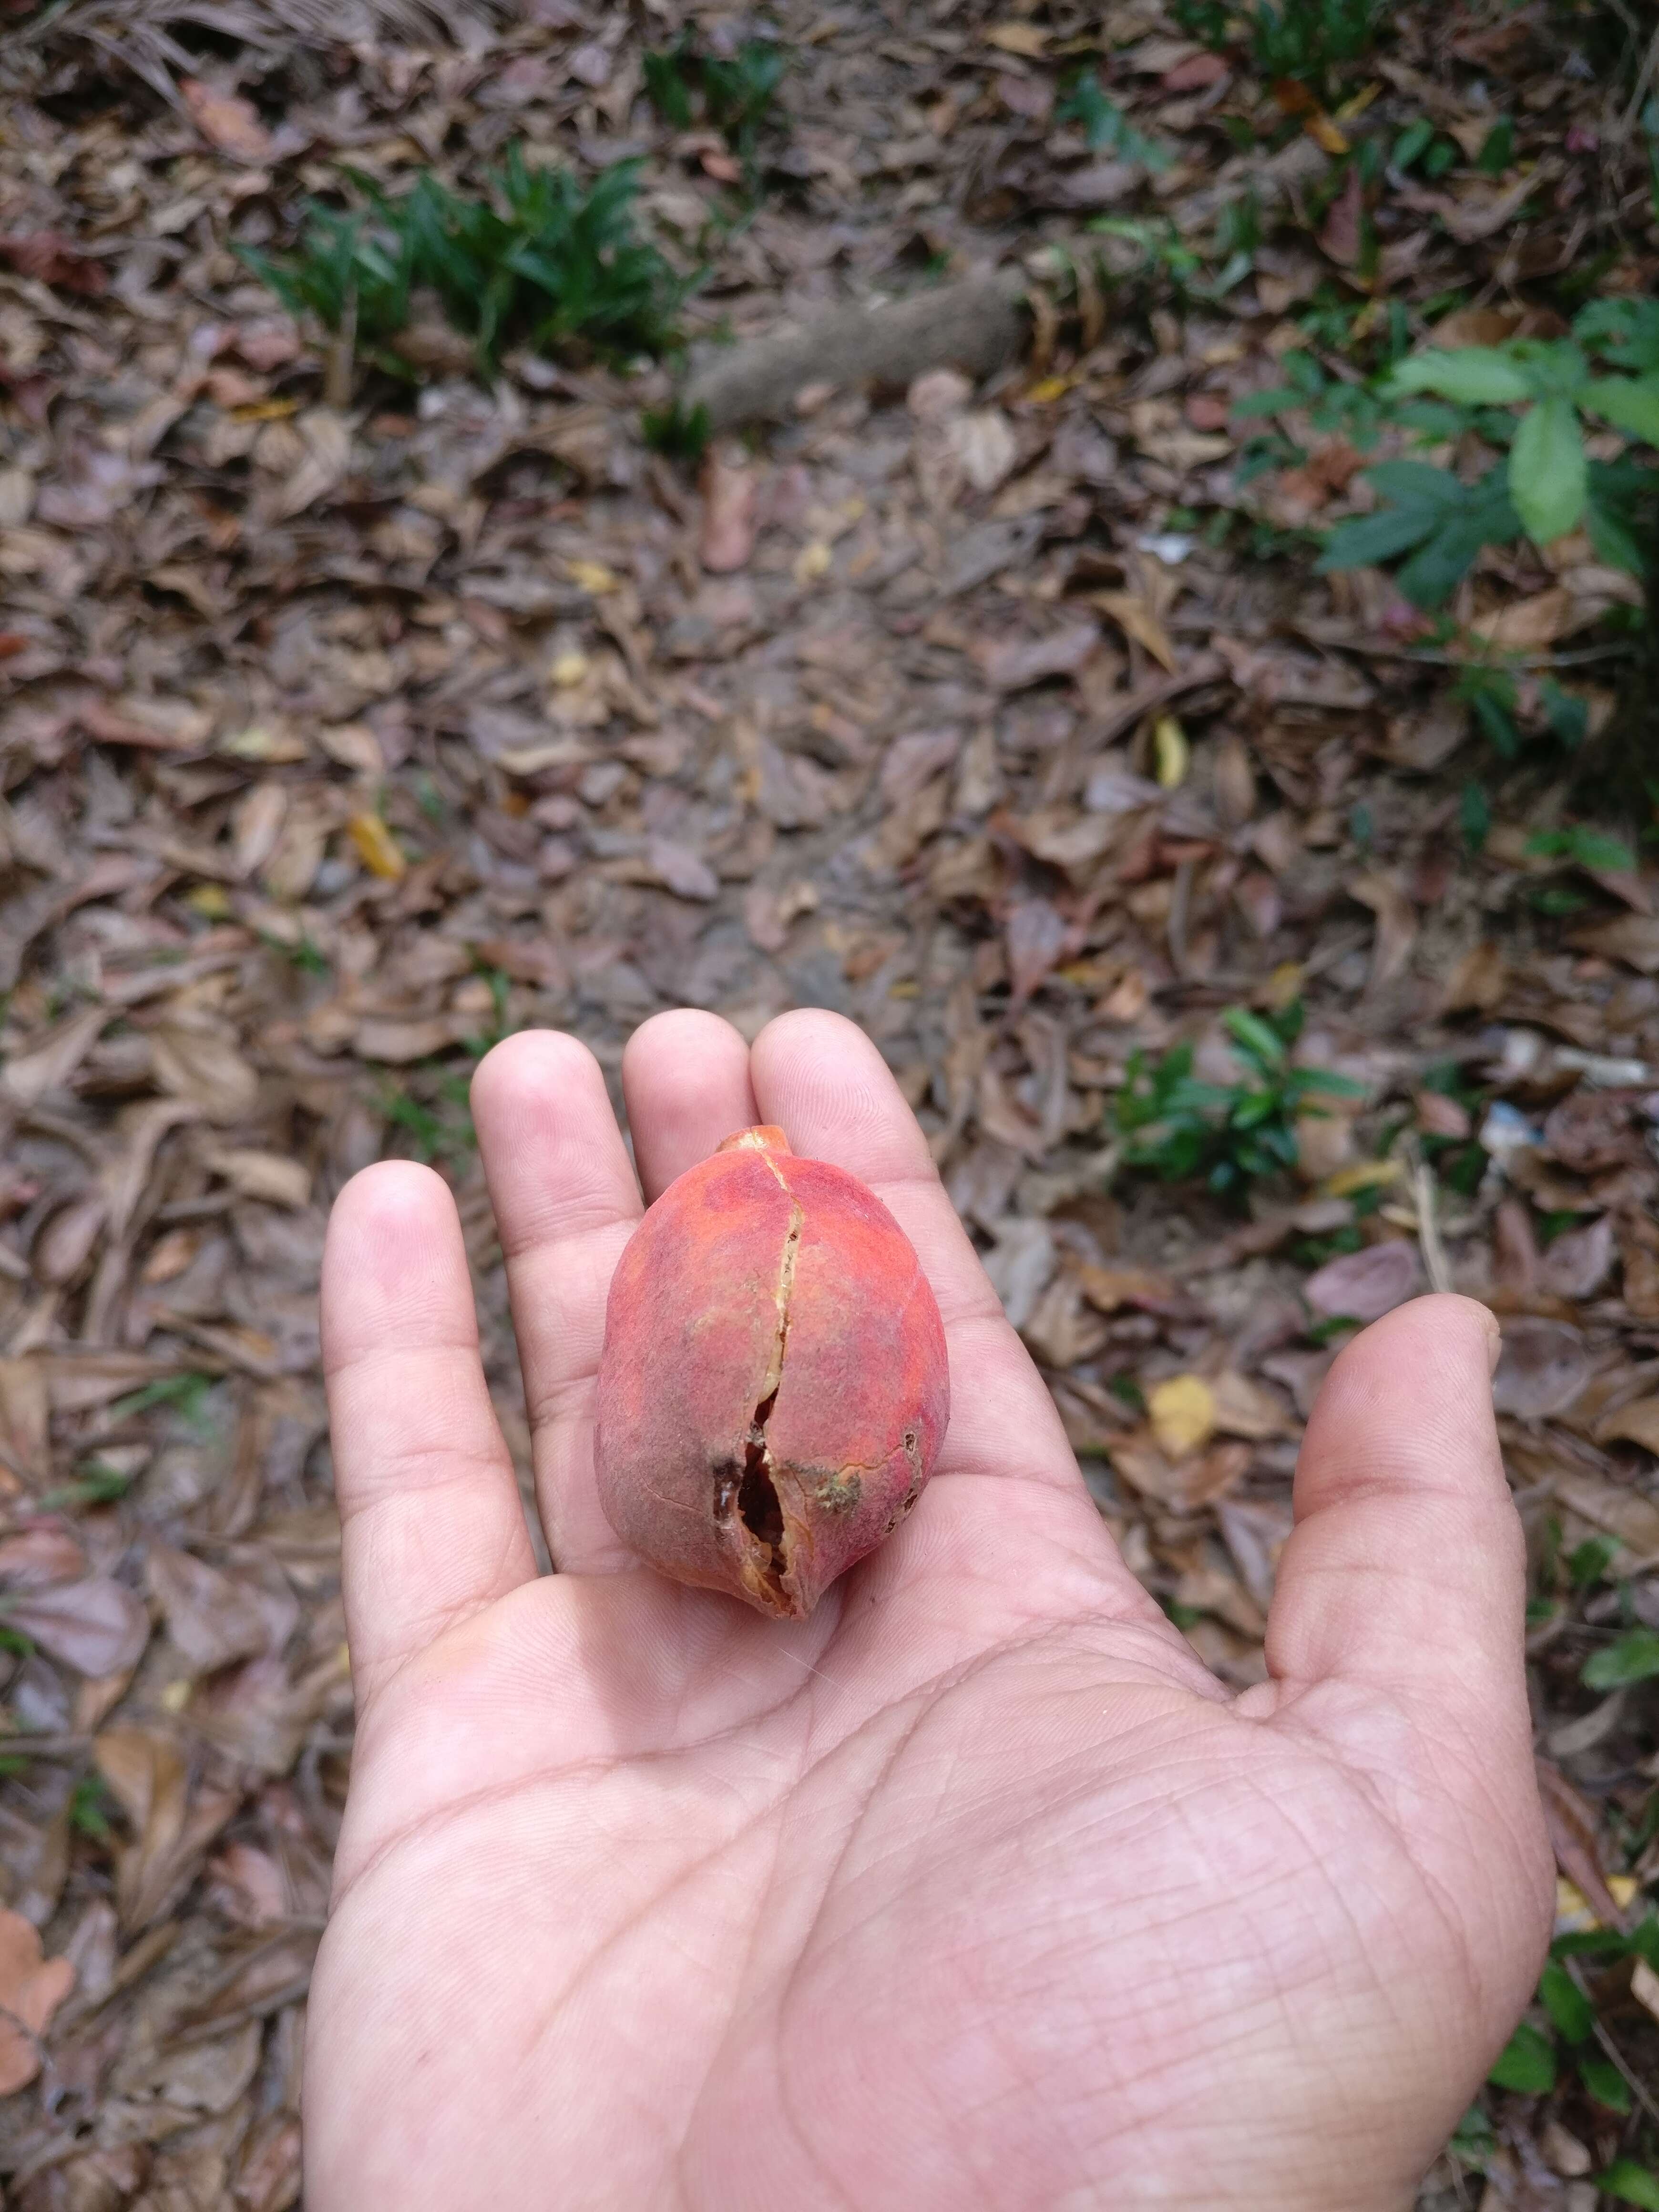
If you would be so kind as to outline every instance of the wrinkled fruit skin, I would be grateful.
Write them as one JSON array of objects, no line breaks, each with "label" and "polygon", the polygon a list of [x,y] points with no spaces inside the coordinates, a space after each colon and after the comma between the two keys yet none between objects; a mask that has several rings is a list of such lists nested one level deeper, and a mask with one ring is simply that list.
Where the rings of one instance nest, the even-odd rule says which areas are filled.
[{"label": "wrinkled fruit skin", "polygon": [[856,1179],[829,1164],[793,1157],[780,1129],[744,1131],[673,1183],[647,1212],[612,1279],[599,1381],[596,1461],[601,1503],[618,1537],[664,1573],[683,1583],[732,1593],[771,1616],[805,1617],[830,1581],[880,1543],[916,1502],[948,1421],[948,1364],[940,1316],[914,1249],[884,1206]]}]

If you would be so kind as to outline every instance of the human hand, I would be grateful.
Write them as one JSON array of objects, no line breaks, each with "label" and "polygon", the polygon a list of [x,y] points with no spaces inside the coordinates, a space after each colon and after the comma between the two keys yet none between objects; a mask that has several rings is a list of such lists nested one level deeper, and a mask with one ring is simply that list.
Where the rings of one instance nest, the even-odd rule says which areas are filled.
[{"label": "human hand", "polygon": [[1308,1430],[1266,1643],[1270,1680],[1236,1695],[1214,1680],[1121,1562],[1090,1500],[1045,1388],[1004,1317],[879,1054],[838,1017],[801,1012],[744,1041],[713,1015],[659,1016],[632,1039],[623,1079],[647,1199],[736,1128],[764,1121],[872,1185],[912,1237],[938,1296],[951,1349],[952,1419],[936,1474],[909,1521],[797,1624],[665,1581],[620,1550],[594,1494],[590,1423],[607,1283],[641,1202],[597,1063],[570,1037],[526,1032],[495,1048],[474,1079],[474,1115],[505,1251],[532,1431],[539,1509],[560,1572],[539,1577],[478,1360],[472,1296],[453,1200],[438,1176],[407,1163],[371,1167],[341,1194],[328,1236],[323,1314],[358,1729],[332,1906],[312,1993],[305,2096],[307,2212],[534,2211],[1076,2212],[1175,2205],[1256,2212],[1400,2212],[1527,2001],[1543,1953],[1553,1887],[1533,1777],[1522,1663],[1523,1554],[1490,1414],[1491,1319],[1464,1299],[1423,1298],[1368,1328],[1336,1362]]}]

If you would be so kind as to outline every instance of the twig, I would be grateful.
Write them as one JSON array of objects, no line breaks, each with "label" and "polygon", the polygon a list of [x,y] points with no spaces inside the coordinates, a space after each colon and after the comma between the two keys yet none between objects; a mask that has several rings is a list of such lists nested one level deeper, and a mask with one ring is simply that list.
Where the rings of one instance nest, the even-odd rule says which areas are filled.
[{"label": "twig", "polygon": [[1419,1244],[1431,1288],[1437,1293],[1453,1290],[1453,1278],[1439,1230],[1437,1206],[1437,1183],[1432,1171],[1414,1135],[1407,1139],[1407,1149]]}]

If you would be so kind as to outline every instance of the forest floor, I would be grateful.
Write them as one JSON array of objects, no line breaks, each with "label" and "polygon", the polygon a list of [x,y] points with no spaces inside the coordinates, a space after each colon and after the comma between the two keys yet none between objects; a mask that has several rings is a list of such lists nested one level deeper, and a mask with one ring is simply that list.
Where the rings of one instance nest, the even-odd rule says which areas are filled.
[{"label": "forest floor", "polygon": [[[1651,294],[1659,258],[1637,116],[1657,49],[1627,9],[1464,0],[1401,10],[1337,88],[1298,108],[1151,0],[805,3],[696,20],[705,57],[763,32],[787,66],[748,137],[658,112],[644,68],[692,19],[535,0],[512,23],[390,0],[282,9],[264,0],[0,0],[0,2173],[19,2212],[286,2207],[298,2201],[298,2055],[353,1733],[315,1313],[325,1210],[347,1176],[388,1152],[430,1159],[454,1184],[475,1267],[490,1383],[528,1490],[528,1442],[497,1243],[465,1100],[478,1053],[524,1024],[571,1028],[614,1077],[630,1029],[665,1006],[714,1008],[748,1033],[793,1005],[845,1012],[889,1058],[1133,1569],[1226,1681],[1255,1680],[1302,1422],[1346,1331],[1432,1282],[1486,1299],[1503,1324],[1499,1425],[1534,1561],[1529,1663],[1568,1948],[1503,2067],[1425,2185],[1423,2207],[1595,2208],[1598,2174],[1659,2170],[1659,865],[1631,819],[1607,821],[1555,729],[1601,728],[1636,663],[1638,590],[1582,536],[1487,550],[1433,626],[1376,569],[1317,575],[1317,533],[1363,501],[1354,418],[1318,402],[1403,343],[1557,334],[1588,296]],[[402,190],[424,172],[475,193],[512,144],[586,177],[637,158],[640,228],[700,284],[679,313],[690,332],[748,338],[847,302],[898,297],[1108,216],[1124,269],[1097,328],[1066,323],[986,386],[934,367],[902,388],[808,390],[780,422],[678,461],[641,435],[669,374],[507,346],[495,377],[423,307],[404,381],[295,320],[235,249],[291,244],[306,196]],[[1260,1095],[1266,1145],[1205,1135],[1194,1175],[1178,1126],[1138,1136],[1119,1109],[1184,1044],[1199,1079]],[[1281,442],[1235,402],[1284,382],[1287,356],[1318,376]],[[1448,151],[1435,175],[1348,154],[1417,130]],[[1068,87],[1086,64],[1129,125],[1091,131]],[[1302,1112],[1291,1067],[1347,1079]]]}]

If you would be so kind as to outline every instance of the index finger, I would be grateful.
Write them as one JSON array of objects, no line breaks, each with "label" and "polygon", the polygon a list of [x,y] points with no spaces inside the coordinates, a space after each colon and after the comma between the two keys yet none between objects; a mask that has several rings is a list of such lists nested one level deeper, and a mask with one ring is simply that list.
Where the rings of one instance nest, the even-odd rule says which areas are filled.
[{"label": "index finger", "polygon": [[750,1073],[763,1120],[781,1126],[796,1152],[837,1164],[866,1184],[887,1206],[915,1246],[939,1304],[950,1349],[951,1418],[935,1478],[962,1474],[1017,1478],[1072,1492],[1086,1504],[1087,1492],[1050,1395],[1012,1328],[941,1182],[922,1133],[877,1048],[855,1024],[827,1011],[804,1010],[781,1016],[763,1030],[751,1049]]}]

